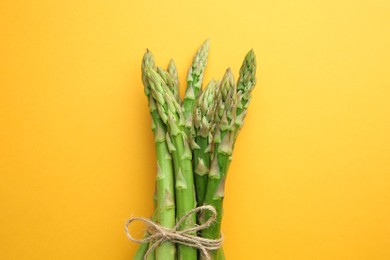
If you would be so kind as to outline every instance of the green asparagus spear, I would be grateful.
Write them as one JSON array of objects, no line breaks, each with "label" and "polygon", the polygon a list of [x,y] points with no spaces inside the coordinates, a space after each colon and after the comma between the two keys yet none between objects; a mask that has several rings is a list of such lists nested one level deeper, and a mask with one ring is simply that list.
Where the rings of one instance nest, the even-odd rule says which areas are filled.
[{"label": "green asparagus spear", "polygon": [[[227,115],[228,128],[224,130],[227,127],[222,122],[226,120],[221,120],[215,133],[215,140],[216,146],[214,154],[214,159],[210,170],[209,179],[209,184],[207,188],[205,204],[212,203],[216,208],[219,216],[215,225],[201,233],[203,237],[218,238],[220,235],[220,228],[222,215],[222,205],[224,194],[224,185],[228,168],[230,164],[231,160],[232,151],[239,132],[243,125],[244,119],[247,113],[247,109],[251,98],[251,93],[255,87],[256,81],[255,72],[256,74],[256,59],[253,50],[249,51],[244,60],[240,70],[240,76],[237,83],[236,104],[236,110],[234,113],[234,105],[230,110],[228,107],[228,103],[218,106],[216,116],[216,120],[219,120],[222,111],[230,112],[226,115],[233,114],[232,118],[235,122],[233,126],[231,121]],[[222,248],[212,253],[213,259],[224,259],[224,256]],[[210,185],[214,175],[217,176],[221,176],[221,178],[215,178],[216,182],[220,181],[219,186]],[[221,149],[227,134],[229,134],[229,142],[225,142],[226,146],[225,149]],[[222,102],[226,92],[224,91],[228,88],[221,88],[222,92]],[[223,141],[219,144],[218,139]],[[228,151],[226,153],[222,151]]]},{"label": "green asparagus spear", "polygon": [[201,91],[202,84],[204,73],[207,63],[208,54],[209,48],[209,40],[206,40],[203,44],[199,49],[194,57],[192,64],[188,71],[187,78],[187,86],[184,98],[183,105],[183,113],[185,118],[187,135],[188,134],[192,125],[192,118],[195,102],[199,95]]},{"label": "green asparagus spear", "polygon": [[[133,258],[133,260],[144,260],[144,256],[148,249],[149,245],[149,243],[142,243],[138,248]],[[146,238],[148,235],[149,234],[145,234],[144,238]]]},{"label": "green asparagus spear", "polygon": [[[157,192],[156,220],[162,227],[173,228],[175,224],[175,214],[174,191],[174,175],[173,171],[172,158],[167,146],[166,139],[166,126],[160,117],[157,110],[156,103],[151,94],[150,85],[147,79],[147,70],[151,70],[155,71],[155,65],[153,56],[149,50],[147,50],[144,56],[142,64],[142,78],[143,80],[145,93],[148,98],[150,111],[152,119],[152,129],[154,134],[157,162],[156,188]],[[175,260],[175,245],[167,240],[157,247],[156,252],[156,257],[159,259],[168,259]]]},{"label": "green asparagus spear", "polygon": [[204,197],[206,192],[208,175],[210,166],[212,141],[212,133],[214,122],[215,111],[217,102],[215,100],[217,93],[217,82],[211,80],[199,97],[196,103],[193,118],[193,122],[195,133],[195,141],[199,148],[194,150],[194,172],[196,193],[198,206],[203,205]]},{"label": "green asparagus spear", "polygon": [[236,124],[238,127],[236,130],[235,138],[237,138],[240,129],[242,128],[247,111],[251,98],[251,94],[256,84],[256,57],[254,51],[250,50],[246,55],[242,65],[240,69],[239,78],[237,84],[237,92],[239,100],[236,113],[237,117],[236,120]]},{"label": "green asparagus spear", "polygon": [[[235,123],[237,104],[236,84],[230,69],[228,69],[225,74],[221,82],[220,89],[220,97],[217,105],[215,117],[216,117],[216,127],[214,135],[214,154],[208,177],[208,181],[206,194],[204,202],[205,205],[212,205],[217,210],[217,219],[209,228],[202,230],[201,235],[206,238],[215,239],[220,238],[220,231],[222,216],[222,206],[224,195],[224,186],[229,165],[231,160],[234,137],[234,131],[236,127]],[[201,219],[208,219],[210,216],[210,212],[204,212],[204,218],[202,216]],[[217,250],[212,253],[213,260],[217,258],[218,252]]]},{"label": "green asparagus spear", "polygon": [[[142,243],[138,248],[133,258],[133,260],[144,260],[145,255],[149,248],[150,244],[151,243],[146,242],[144,243]],[[156,222],[157,220],[157,211],[158,213],[157,206],[157,187],[155,187],[154,196],[153,195],[154,209],[155,209],[152,218],[151,216],[152,221]],[[155,258],[155,250],[154,250],[148,255],[148,259],[146,260],[154,260]],[[148,237],[150,233],[146,232],[145,231],[144,238],[144,239]]]},{"label": "green asparagus spear", "polygon": [[179,88],[177,84],[175,79],[166,71],[159,67],[158,66],[157,71],[158,73],[164,81],[167,86],[170,90],[175,98],[177,103],[180,104],[181,101],[180,97]]},{"label": "green asparagus spear", "polygon": [[174,81],[176,85],[177,91],[177,93],[173,92],[176,98],[178,103],[181,104],[182,102],[180,96],[180,91],[179,93],[180,86],[179,82],[178,73],[175,63],[173,59],[171,59],[168,65],[167,70],[167,71]]},{"label": "green asparagus spear", "polygon": [[[174,96],[159,74],[150,68],[148,71],[148,77],[152,92],[153,97],[156,101],[156,105],[160,116],[164,123],[168,125],[167,143],[173,157],[175,176],[175,187],[177,220],[196,207],[195,193],[192,166],[192,154],[188,140],[184,128],[184,118],[181,109]],[[179,244],[178,256],[180,260],[197,260],[197,250],[191,247]],[[196,225],[196,216],[192,215],[180,226],[181,230],[191,228]],[[196,235],[194,232],[192,235]]]}]

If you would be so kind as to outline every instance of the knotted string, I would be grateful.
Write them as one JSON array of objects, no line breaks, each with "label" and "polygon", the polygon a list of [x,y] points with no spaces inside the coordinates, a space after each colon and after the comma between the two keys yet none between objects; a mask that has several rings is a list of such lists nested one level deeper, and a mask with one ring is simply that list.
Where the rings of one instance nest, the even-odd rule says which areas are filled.
[{"label": "knotted string", "polygon": [[[163,242],[167,241],[184,245],[195,248],[200,249],[205,260],[211,260],[210,255],[208,251],[212,250],[216,250],[221,247],[223,239],[208,239],[189,234],[194,233],[207,228],[214,222],[217,216],[217,212],[213,206],[207,205],[198,207],[190,211],[177,222],[173,229],[166,228],[159,225],[148,219],[139,217],[131,218],[126,221],[125,230],[127,237],[132,241],[138,243],[144,243],[151,242],[151,245],[145,254],[144,260],[146,260],[148,255]],[[210,218],[203,224],[190,228],[182,230],[179,230],[180,225],[185,221],[193,214],[194,214],[203,210],[209,210],[212,214]],[[140,221],[146,223],[149,236],[142,239],[136,239],[131,235],[128,226],[135,221]]]}]

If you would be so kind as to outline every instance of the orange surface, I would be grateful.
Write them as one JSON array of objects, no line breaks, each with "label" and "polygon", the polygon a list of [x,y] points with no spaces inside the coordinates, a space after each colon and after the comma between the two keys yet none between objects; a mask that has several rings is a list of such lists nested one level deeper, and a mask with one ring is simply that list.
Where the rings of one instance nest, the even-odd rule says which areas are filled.
[{"label": "orange surface", "polygon": [[123,226],[125,219],[131,216],[148,216],[152,213],[155,166],[155,159],[149,114],[140,79],[140,64],[145,48],[151,49],[160,65],[165,66],[171,57],[175,58],[183,83],[194,52],[207,37],[211,40],[209,65],[205,79],[220,78],[227,66],[231,66],[236,76],[243,57],[253,47],[259,60],[258,83],[244,128],[237,143],[227,183],[224,223],[225,248],[227,259],[354,259],[390,259],[390,33],[390,2],[385,0],[357,1],[190,1],[17,1],[1,0],[0,8],[0,259],[9,260],[60,259],[130,259],[136,248],[124,235]]}]

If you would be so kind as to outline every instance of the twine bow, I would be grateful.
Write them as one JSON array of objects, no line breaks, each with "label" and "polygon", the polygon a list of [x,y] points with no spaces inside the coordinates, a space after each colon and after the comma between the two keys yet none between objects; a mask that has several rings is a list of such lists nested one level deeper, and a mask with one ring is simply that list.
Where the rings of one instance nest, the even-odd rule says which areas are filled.
[{"label": "twine bow", "polygon": [[[127,237],[132,241],[138,243],[144,243],[151,242],[151,245],[146,253],[145,252],[144,260],[146,260],[148,255],[161,243],[167,241],[184,245],[195,248],[200,249],[205,260],[211,260],[208,250],[216,250],[222,246],[222,238],[218,239],[208,239],[189,234],[191,233],[195,233],[200,230],[208,228],[216,218],[217,213],[214,207],[209,205],[198,207],[190,211],[177,222],[173,229],[166,228],[159,225],[148,219],[139,217],[131,218],[126,221],[125,230]],[[210,218],[203,224],[183,230],[179,230],[180,225],[190,216],[203,210],[209,210],[212,214]],[[135,221],[140,221],[146,223],[149,236],[142,239],[136,239],[130,234],[129,225]]]}]

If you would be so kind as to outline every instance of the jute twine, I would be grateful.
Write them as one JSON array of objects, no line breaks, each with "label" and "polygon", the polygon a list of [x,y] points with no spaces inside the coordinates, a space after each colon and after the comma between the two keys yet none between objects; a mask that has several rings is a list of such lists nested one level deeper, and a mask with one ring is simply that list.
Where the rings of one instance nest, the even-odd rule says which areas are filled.
[{"label": "jute twine", "polygon": [[[189,234],[194,233],[207,228],[215,221],[217,214],[215,207],[208,205],[195,208],[182,217],[176,224],[173,229],[163,227],[146,218],[138,217],[131,218],[126,221],[125,230],[127,237],[132,241],[138,243],[143,243],[152,242],[143,259],[146,260],[148,255],[163,242],[167,241],[184,245],[195,248],[200,249],[203,257],[207,260],[211,259],[208,251],[212,250],[216,250],[221,247],[223,239],[208,239]],[[204,210],[209,210],[212,214],[210,218],[203,224],[190,228],[182,230],[179,230],[180,225],[187,220],[190,216]],[[142,239],[137,239],[132,236],[129,230],[129,225],[135,221],[140,221],[145,223],[147,227],[148,236]]]}]

